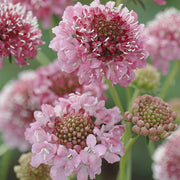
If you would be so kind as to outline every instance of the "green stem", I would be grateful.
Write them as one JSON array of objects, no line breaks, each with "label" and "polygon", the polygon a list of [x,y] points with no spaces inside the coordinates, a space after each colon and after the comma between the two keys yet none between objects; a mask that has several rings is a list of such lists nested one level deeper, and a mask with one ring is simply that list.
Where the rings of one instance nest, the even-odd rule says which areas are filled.
[{"label": "green stem", "polygon": [[129,152],[131,148],[134,143],[138,138],[140,135],[138,135],[132,138],[130,138],[125,147],[125,155]]},{"label": "green stem", "polygon": [[126,176],[127,180],[131,180],[132,179],[131,175],[132,175],[131,171],[132,173],[132,152],[130,149],[130,152],[128,154],[127,161],[127,165]]},{"label": "green stem", "polygon": [[[131,137],[131,123],[124,120],[123,119],[123,124],[126,124],[125,131],[125,132],[122,137],[122,141],[124,142],[125,146],[126,144]],[[132,97],[128,107],[128,111],[131,112],[132,110],[131,111],[132,105],[136,97],[140,94],[140,90],[139,89],[135,89],[134,93]]]},{"label": "green stem", "polygon": [[140,92],[140,91],[141,90],[136,88],[134,92],[128,107],[128,111],[131,112],[132,110],[131,111],[132,105],[136,97],[139,96]]},{"label": "green stem", "polygon": [[0,147],[0,157],[5,153],[8,151],[8,146],[6,144],[2,144]]},{"label": "green stem", "polygon": [[148,146],[149,153],[152,158],[152,156],[155,150],[155,146],[154,141],[150,140]]},{"label": "green stem", "polygon": [[178,73],[180,68],[180,60],[176,60],[174,66],[172,70],[169,74],[163,86],[159,95],[159,97],[163,98],[161,99],[165,98],[165,97],[170,86],[173,81]]},{"label": "green stem", "polygon": [[6,152],[2,157],[0,166],[1,166],[0,170],[0,174],[1,180],[7,180],[7,177],[10,163],[12,154],[11,150],[10,150],[6,151]]},{"label": "green stem", "polygon": [[47,65],[51,62],[47,56],[48,55],[45,55],[42,51],[38,51],[38,53],[37,58],[36,58],[39,63],[39,64],[43,65]]},{"label": "green stem", "polygon": [[117,180],[127,180],[126,171],[127,169],[131,169],[131,163],[128,163],[129,161],[131,162],[131,155],[129,154],[132,146],[137,139],[138,139],[139,135],[135,136],[137,137],[132,138],[131,137],[125,146],[125,152],[124,157],[123,155],[120,161],[120,167]]},{"label": "green stem", "polygon": [[126,87],[126,91],[127,101],[129,105],[132,95],[131,88],[130,87]]},{"label": "green stem", "polygon": [[[123,121],[124,124],[126,124],[125,131],[125,132],[122,137],[122,141],[124,142],[125,148],[125,155],[121,158],[120,163],[120,167],[118,175],[118,180],[127,180],[127,173],[132,173],[130,172],[131,170],[131,156],[130,152],[131,153],[130,149],[132,145],[136,140],[138,137],[137,135],[135,138],[131,138],[132,134],[131,133],[131,123],[126,121]],[[136,97],[140,94],[140,90],[139,89],[135,89],[134,93],[132,97],[128,107],[128,111],[131,112],[132,105]],[[129,178],[132,176],[128,175]]]},{"label": "green stem", "polygon": [[117,92],[115,87],[111,85],[111,84],[110,80],[107,80],[106,78],[106,83],[108,84],[110,92],[114,102],[115,103],[118,108],[119,106],[119,108],[121,112],[121,114],[124,114],[124,110],[122,106]]}]

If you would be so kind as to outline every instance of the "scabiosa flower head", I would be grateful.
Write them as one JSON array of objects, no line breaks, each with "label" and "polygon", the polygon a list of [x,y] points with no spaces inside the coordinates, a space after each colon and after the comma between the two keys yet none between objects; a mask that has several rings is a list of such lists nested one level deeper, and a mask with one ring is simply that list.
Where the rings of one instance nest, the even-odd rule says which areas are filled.
[{"label": "scabiosa flower head", "polygon": [[135,133],[145,135],[143,136],[148,136],[150,140],[158,140],[161,138],[165,139],[164,138],[168,137],[171,133],[171,132],[176,130],[178,126],[175,124],[173,124],[173,122],[176,118],[176,112],[171,111],[170,105],[164,102],[161,98],[148,95],[144,95],[136,98],[132,106],[132,113],[126,112],[125,115],[126,120],[131,121],[134,125],[131,130],[135,132]]},{"label": "scabiosa flower head", "polygon": [[166,3],[166,1],[164,0],[152,0],[155,2],[159,5],[165,5]]},{"label": "scabiosa flower head", "polygon": [[99,101],[93,96],[89,96],[86,94],[81,95],[71,94],[70,98],[59,98],[54,107],[47,104],[42,104],[42,111],[35,111],[35,117],[36,121],[31,124],[31,128],[27,128],[25,134],[26,138],[32,145],[32,152],[36,155],[32,157],[31,166],[37,167],[42,163],[52,165],[50,173],[53,180],[58,180],[61,176],[61,180],[65,180],[71,173],[77,174],[77,180],[87,180],[89,174],[90,179],[94,179],[96,174],[100,174],[102,162],[102,158],[105,158],[110,164],[120,160],[120,156],[124,155],[124,146],[121,140],[122,133],[124,132],[124,125],[116,125],[122,118],[118,108],[106,109],[104,106],[106,101]]},{"label": "scabiosa flower head", "polygon": [[2,62],[4,57],[8,57],[8,55],[10,59],[12,55],[15,59],[15,62],[20,66],[28,64],[26,61],[26,58],[31,59],[35,58],[37,54],[37,52],[36,47],[43,43],[40,39],[41,35],[41,33],[40,29],[38,29],[37,21],[36,17],[33,17],[31,12],[30,11],[26,12],[25,8],[19,4],[5,3],[0,3],[0,69],[2,66]]},{"label": "scabiosa flower head", "polygon": [[62,17],[63,12],[66,7],[66,6],[70,5],[73,1],[74,0],[10,0],[14,3],[18,3],[19,2],[27,8],[27,10],[29,10],[33,12],[34,16],[36,16],[40,21],[41,19],[43,24],[42,24],[44,28],[49,28],[51,23],[50,22],[53,15],[57,15],[58,17]]},{"label": "scabiosa flower head", "polygon": [[32,90],[32,82],[35,78],[36,74],[32,71],[26,71],[28,72],[24,72],[19,75],[19,79],[17,80],[12,81],[6,85],[4,87],[1,91],[0,96],[0,129],[2,132],[3,138],[6,143],[12,148],[17,148],[21,151],[25,151],[29,149],[29,143],[25,140],[24,136],[24,132],[25,130],[34,119],[33,115],[34,111],[40,109],[40,106],[36,106],[36,103],[33,102],[31,98]]},{"label": "scabiosa flower head", "polygon": [[134,85],[138,88],[142,90],[149,91],[155,90],[159,85],[160,83],[160,75],[156,68],[150,65],[147,65],[147,67],[142,69],[139,69],[135,70],[136,79],[131,83]]},{"label": "scabiosa flower head", "polygon": [[107,85],[101,82],[102,83],[88,85],[80,84],[79,83],[77,75],[74,73],[67,73],[60,70],[59,65],[57,60],[48,65],[47,67],[42,67],[38,68],[36,72],[37,76],[35,81],[33,83],[33,87],[34,97],[37,102],[37,104],[41,105],[44,104],[50,104],[54,101],[60,97],[68,97],[68,94],[77,92],[82,93],[87,93],[94,96],[104,100],[106,99],[105,92],[106,88],[107,90]]},{"label": "scabiosa flower head", "polygon": [[174,8],[169,8],[171,9],[168,9],[163,12],[158,13],[153,21],[149,22],[145,30],[145,36],[150,39],[145,43],[145,47],[148,51],[150,55],[152,62],[153,65],[162,71],[163,74],[167,74],[169,67],[169,62],[178,59],[180,59],[180,33],[179,29],[180,23],[180,11],[179,11]]},{"label": "scabiosa flower head", "polygon": [[43,164],[42,164],[37,168],[34,167],[30,165],[30,164],[33,154],[29,152],[30,153],[22,154],[20,157],[18,161],[19,161],[19,165],[16,165],[14,168],[14,170],[18,179],[21,180],[51,180],[50,175],[50,170],[51,166]]},{"label": "scabiosa flower head", "polygon": [[147,57],[147,52],[144,50],[143,45],[144,38],[142,35],[143,25],[138,25],[137,18],[137,14],[133,11],[129,12],[128,8],[122,8],[122,5],[114,9],[115,2],[110,1],[105,5],[101,5],[99,0],[94,0],[89,7],[78,2],[76,5],[67,7],[63,15],[63,18],[57,27],[53,28],[53,32],[57,35],[51,42],[49,47],[58,52],[58,57],[61,69],[69,73],[76,71],[79,77],[79,82],[89,84],[95,81],[101,81],[103,76],[110,80],[112,84],[120,83],[123,86],[128,86],[129,82],[134,80],[135,76],[133,70],[137,68],[143,68],[146,64],[145,58]]},{"label": "scabiosa flower head", "polygon": [[167,180],[179,180],[180,178],[180,150],[179,152],[180,146],[180,130],[175,131],[166,142],[158,147],[155,152],[153,156],[154,163],[153,163],[152,167],[153,171],[153,175],[156,180],[162,180],[160,179]]},{"label": "scabiosa flower head", "polygon": [[168,102],[170,105],[173,111],[177,112],[177,117],[175,121],[177,124],[180,124],[180,98],[172,98],[174,99],[170,99]]}]

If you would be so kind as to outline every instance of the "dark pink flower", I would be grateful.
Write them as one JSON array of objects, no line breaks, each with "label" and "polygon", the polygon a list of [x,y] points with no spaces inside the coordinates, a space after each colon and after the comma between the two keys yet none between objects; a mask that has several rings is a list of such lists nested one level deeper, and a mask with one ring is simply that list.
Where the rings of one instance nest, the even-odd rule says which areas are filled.
[{"label": "dark pink flower", "polygon": [[[67,98],[59,98],[54,107],[49,105],[42,105],[42,111],[36,111],[35,114],[36,122],[31,124],[31,128],[27,128],[25,134],[26,138],[32,145],[32,152],[35,154],[30,164],[36,167],[42,163],[52,165],[51,172],[51,179],[56,180],[61,176],[61,180],[65,180],[71,173],[77,174],[77,180],[87,180],[88,176],[92,179],[94,179],[96,174],[100,174],[102,162],[102,158],[105,158],[110,164],[120,160],[120,156],[122,156],[124,152],[124,146],[121,140],[122,134],[124,131],[124,125],[116,125],[122,118],[117,107],[113,111],[115,115],[111,115],[111,111],[104,107],[105,103],[104,101],[99,101],[94,97],[87,94],[79,95],[72,94]],[[106,116],[105,120],[103,115],[101,118],[101,112],[105,112]],[[109,153],[111,156],[107,157]],[[105,135],[108,138],[104,138]]]},{"label": "dark pink flower", "polygon": [[45,28],[49,28],[51,23],[51,19],[53,15],[58,15],[56,16],[61,17],[65,8],[73,2],[73,0],[11,0],[13,4],[14,3],[19,3],[19,2],[27,8],[27,10],[28,10],[32,11],[34,16],[35,16],[40,20],[42,20],[43,26]]},{"label": "dark pink flower", "polygon": [[139,96],[135,99],[133,104],[132,107],[132,113],[128,112],[125,113],[125,116],[126,120],[131,121],[135,125],[131,128],[135,133],[145,135],[143,136],[148,136],[150,140],[158,140],[161,138],[166,138],[174,131],[178,128],[178,125],[173,123],[176,118],[176,112],[173,112],[169,104],[164,102],[161,98],[148,95],[142,95],[144,96]]},{"label": "dark pink flower", "polygon": [[25,8],[19,4],[5,3],[0,3],[0,68],[2,67],[2,63],[4,58],[9,56],[10,60],[12,55],[15,59],[15,62],[20,66],[28,64],[26,61],[26,58],[31,59],[35,58],[37,54],[37,50],[36,47],[42,44],[42,41],[40,40],[41,36],[41,32],[39,28],[38,30],[37,18],[32,16],[32,12],[28,11],[28,13]]},{"label": "dark pink flower", "polygon": [[180,150],[179,152],[180,146],[180,130],[177,130],[177,131],[173,133],[167,141],[158,147],[155,152],[153,156],[154,163],[153,163],[152,167],[153,171],[153,175],[156,180],[179,180],[180,178]]},{"label": "dark pink flower", "polygon": [[34,110],[36,110],[40,109],[40,106],[37,106],[35,102],[31,99],[32,91],[32,83],[35,79],[36,75],[33,71],[28,71],[20,74],[18,80],[11,81],[11,82],[4,86],[5,87],[1,90],[0,97],[0,129],[2,133],[2,136],[5,142],[12,148],[17,148],[22,151],[26,151],[30,148],[29,143],[25,140],[24,136],[24,132],[27,127],[29,127],[29,124],[34,121],[34,115],[33,117]]},{"label": "dark pink flower", "polygon": [[146,64],[145,58],[147,57],[147,53],[143,47],[144,38],[142,34],[143,29],[143,25],[138,25],[137,18],[137,14],[133,11],[129,12],[128,8],[122,8],[122,5],[114,9],[115,2],[110,1],[105,5],[100,4],[100,0],[94,0],[89,7],[78,2],[76,5],[67,7],[63,15],[63,18],[57,27],[53,28],[53,32],[57,35],[51,42],[49,47],[58,52],[58,58],[60,62],[60,69],[69,73],[76,71],[79,78],[79,82],[89,84],[95,81],[99,81],[101,82],[103,75],[110,80],[112,84],[120,83],[123,86],[128,86],[129,82],[134,80],[135,76],[133,70],[137,68],[143,68]]},{"label": "dark pink flower", "polygon": [[153,65],[157,68],[162,71],[163,74],[167,74],[169,69],[169,62],[178,59],[179,61],[180,57],[180,33],[179,29],[180,23],[180,11],[174,8],[169,8],[171,9],[168,9],[163,12],[158,13],[153,21],[149,22],[145,30],[145,35],[148,39],[149,40],[145,42],[145,47],[148,52],[149,52],[152,62]]}]

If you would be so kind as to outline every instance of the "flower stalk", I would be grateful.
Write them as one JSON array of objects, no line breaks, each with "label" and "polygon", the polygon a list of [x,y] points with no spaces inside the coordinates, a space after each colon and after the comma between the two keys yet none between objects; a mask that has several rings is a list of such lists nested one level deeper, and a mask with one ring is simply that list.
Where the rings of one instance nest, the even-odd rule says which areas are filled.
[{"label": "flower stalk", "polygon": [[126,145],[125,146],[125,154],[121,159],[120,163],[120,167],[118,176],[117,180],[128,180],[127,177],[126,168],[127,170],[130,169],[131,171],[131,158],[130,160],[131,156],[131,148],[135,141],[138,139],[139,135],[138,135],[134,137],[129,139]]},{"label": "flower stalk", "polygon": [[[131,173],[132,172],[128,172],[126,171],[131,171],[131,152],[130,150],[134,142],[135,142],[138,136],[136,136],[136,138],[131,138],[132,134],[131,136],[131,123],[128,122],[124,120],[123,123],[126,124],[125,131],[124,135],[123,133],[122,141],[124,142],[125,148],[125,153],[123,157],[121,158],[120,163],[120,167],[117,180],[127,180],[127,174]],[[135,89],[134,93],[129,104],[128,109],[130,112],[134,99],[140,94],[140,90],[139,89]],[[130,175],[129,178],[131,177]]]},{"label": "flower stalk", "polygon": [[8,172],[11,159],[12,155],[12,151],[10,150],[6,151],[6,152],[3,156],[1,160],[1,166],[0,170],[1,180],[5,180],[9,178],[6,176],[8,176]]},{"label": "flower stalk", "polygon": [[121,112],[121,114],[124,114],[124,109],[123,108],[119,97],[115,87],[111,85],[111,84],[110,80],[107,80],[106,78],[106,83],[108,84],[111,95],[116,106],[119,107],[119,108]]},{"label": "flower stalk", "polygon": [[179,71],[180,67],[180,61],[178,60],[176,60],[174,64],[174,66],[172,70],[168,75],[166,80],[163,86],[159,95],[159,97],[163,98],[161,99],[165,98],[166,95],[171,84],[174,80]]}]

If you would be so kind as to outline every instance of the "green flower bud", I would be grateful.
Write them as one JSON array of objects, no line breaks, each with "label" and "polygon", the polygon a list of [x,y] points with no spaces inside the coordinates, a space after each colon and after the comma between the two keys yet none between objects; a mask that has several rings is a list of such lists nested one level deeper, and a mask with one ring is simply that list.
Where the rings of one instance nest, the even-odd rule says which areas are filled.
[{"label": "green flower bud", "polygon": [[25,153],[27,154],[22,154],[18,161],[21,164],[14,167],[14,170],[18,179],[21,180],[51,180],[50,175],[50,170],[51,166],[43,164],[42,164],[37,168],[31,166],[30,164],[33,154],[31,153]]},{"label": "green flower bud", "polygon": [[147,65],[147,67],[142,69],[138,69],[135,71],[136,77],[135,81],[132,82],[132,84],[136,86],[139,89],[146,91],[151,91],[157,89],[158,85],[159,87],[160,81],[160,75],[156,68],[150,65]]}]

